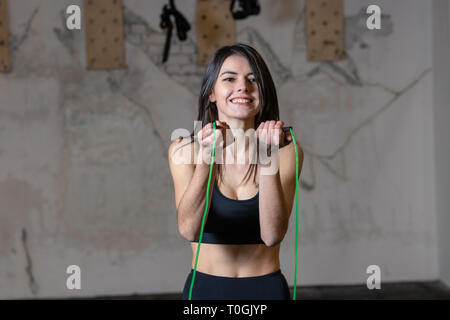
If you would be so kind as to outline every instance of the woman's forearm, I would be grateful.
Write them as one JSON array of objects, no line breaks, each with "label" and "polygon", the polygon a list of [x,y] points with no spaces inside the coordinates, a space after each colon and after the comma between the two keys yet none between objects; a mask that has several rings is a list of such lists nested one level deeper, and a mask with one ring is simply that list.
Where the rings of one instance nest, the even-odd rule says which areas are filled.
[{"label": "woman's forearm", "polygon": [[[206,194],[210,169],[210,164],[202,163],[197,164],[192,178],[180,202],[178,210],[178,225],[180,234],[191,242],[197,239],[200,233],[203,216],[206,204]],[[209,193],[209,199],[211,199],[212,192],[217,170],[217,164],[214,164]],[[208,200],[208,208],[207,212],[209,212],[210,202]]]},{"label": "woman's forearm", "polygon": [[280,176],[278,161],[273,160],[271,164],[261,166],[261,170],[259,172],[259,206],[260,220],[261,238],[267,246],[272,246],[281,242],[287,230],[288,225],[286,209],[286,205],[284,201],[284,196]]}]

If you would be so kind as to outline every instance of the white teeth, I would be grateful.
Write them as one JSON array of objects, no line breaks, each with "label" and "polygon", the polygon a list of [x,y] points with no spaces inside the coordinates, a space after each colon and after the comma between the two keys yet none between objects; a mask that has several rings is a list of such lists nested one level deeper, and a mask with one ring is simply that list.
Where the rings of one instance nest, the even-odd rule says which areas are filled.
[{"label": "white teeth", "polygon": [[252,101],[248,99],[233,99],[232,102],[235,103],[233,102],[242,103],[248,103]]}]

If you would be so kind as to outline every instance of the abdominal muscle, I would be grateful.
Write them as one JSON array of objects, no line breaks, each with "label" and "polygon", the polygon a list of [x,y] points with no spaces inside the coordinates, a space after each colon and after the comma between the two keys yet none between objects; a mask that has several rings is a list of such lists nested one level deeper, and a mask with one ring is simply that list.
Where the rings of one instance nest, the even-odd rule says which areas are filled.
[{"label": "abdominal muscle", "polygon": [[[251,277],[265,275],[276,271],[280,269],[279,254],[280,244],[273,247],[268,247],[262,244],[230,245],[201,243],[200,250],[197,265],[197,271],[208,274],[218,276],[239,278],[240,277]],[[192,262],[192,269],[194,269],[197,252],[198,243],[191,242],[191,246],[193,255]]]}]

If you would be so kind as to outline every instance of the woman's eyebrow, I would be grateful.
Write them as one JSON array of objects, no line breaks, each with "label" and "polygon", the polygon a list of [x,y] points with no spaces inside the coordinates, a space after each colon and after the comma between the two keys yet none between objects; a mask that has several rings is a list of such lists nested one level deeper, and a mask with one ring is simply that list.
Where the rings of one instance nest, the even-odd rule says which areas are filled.
[{"label": "woman's eyebrow", "polygon": [[[225,74],[231,74],[236,75],[239,73],[232,71],[227,71],[223,72],[220,76],[221,76]],[[247,74],[247,76],[249,75],[253,75],[253,72],[251,72]]]}]

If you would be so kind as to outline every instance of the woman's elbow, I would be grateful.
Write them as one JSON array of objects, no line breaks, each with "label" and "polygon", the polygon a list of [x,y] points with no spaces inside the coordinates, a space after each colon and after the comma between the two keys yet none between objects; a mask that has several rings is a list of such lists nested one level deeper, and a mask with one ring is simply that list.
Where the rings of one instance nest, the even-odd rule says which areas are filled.
[{"label": "woman's elbow", "polygon": [[195,240],[196,240],[196,235],[192,231],[191,229],[186,227],[185,224],[178,223],[178,230],[180,235],[187,240],[191,242]]},{"label": "woman's elbow", "polygon": [[281,243],[283,239],[283,237],[271,237],[269,238],[262,238],[262,239],[264,243],[267,247],[274,247]]},{"label": "woman's elbow", "polygon": [[179,227],[179,234],[185,239],[189,241],[193,241],[194,239],[194,237],[189,233],[183,229]]}]

